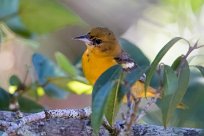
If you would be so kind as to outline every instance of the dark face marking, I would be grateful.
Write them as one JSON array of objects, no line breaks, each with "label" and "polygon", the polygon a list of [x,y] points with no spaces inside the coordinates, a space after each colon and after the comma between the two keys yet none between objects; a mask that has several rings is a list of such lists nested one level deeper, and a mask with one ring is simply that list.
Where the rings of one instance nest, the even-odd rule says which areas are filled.
[{"label": "dark face marking", "polygon": [[102,40],[97,38],[95,38],[92,40],[93,44],[94,45],[98,45],[102,43]]},{"label": "dark face marking", "polygon": [[102,43],[102,40],[101,39],[96,37],[92,35],[91,34],[90,32],[88,33],[87,34],[88,37],[92,43],[89,45],[96,45],[97,46]]}]

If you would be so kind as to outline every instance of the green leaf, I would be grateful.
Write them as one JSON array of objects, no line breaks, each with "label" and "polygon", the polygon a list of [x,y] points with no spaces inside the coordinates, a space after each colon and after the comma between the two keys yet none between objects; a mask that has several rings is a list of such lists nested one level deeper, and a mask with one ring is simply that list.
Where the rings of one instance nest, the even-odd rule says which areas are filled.
[{"label": "green leaf", "polygon": [[34,53],[32,57],[32,62],[38,79],[38,83],[43,86],[43,88],[48,96],[54,97],[57,98],[66,98],[66,97],[68,94],[68,92],[66,92],[62,89],[56,86],[55,85],[48,82],[47,83],[48,78],[57,77],[61,77],[65,76],[65,74],[62,70],[57,67],[55,63],[46,57],[41,54],[37,53]]},{"label": "green leaf", "polygon": [[10,100],[9,93],[4,90],[5,89],[0,88],[0,110],[9,110],[9,102]]},{"label": "green leaf", "polygon": [[62,53],[58,52],[56,53],[55,54],[55,58],[56,56],[57,63],[61,69],[65,71],[66,73],[72,77],[76,77],[77,73],[76,69],[66,57],[66,55],[65,57]]},{"label": "green leaf", "polygon": [[172,114],[175,110],[177,105],[181,102],[182,102],[182,100],[187,90],[189,82],[190,76],[190,71],[188,63],[185,59],[184,62],[181,67],[181,70],[179,74],[178,81],[178,88],[176,92],[175,92],[172,100],[170,105],[172,106],[170,110],[171,113],[172,111]]},{"label": "green leaf", "polygon": [[44,110],[43,106],[42,106],[34,101],[30,99],[23,97],[19,97],[18,100],[20,108],[21,111],[24,112],[38,112]]},{"label": "green leaf", "polygon": [[204,78],[204,67],[202,66],[197,66],[199,65],[195,66],[201,73]]},{"label": "green leaf", "polygon": [[108,97],[113,89],[114,85],[114,83],[110,82],[107,83],[102,87],[101,88],[97,94],[96,97],[94,97],[92,104],[92,112],[91,121],[94,132],[94,133],[98,133],[100,127],[103,119],[103,115],[106,108]]},{"label": "green leaf", "polygon": [[165,127],[166,128],[168,122],[173,113],[170,113],[170,110],[173,105],[170,105],[171,99],[173,99],[173,94],[177,91],[178,85],[178,79],[175,73],[172,68],[166,65],[164,67],[164,84],[162,98],[159,102],[160,107],[162,112],[162,116],[163,124]]},{"label": "green leaf", "polygon": [[92,112],[91,121],[94,133],[97,134],[101,125],[103,119],[103,115],[107,106],[108,100],[110,95],[113,90],[114,87],[117,82],[116,82],[119,77],[122,70],[121,66],[117,65],[114,66],[110,68],[102,74],[96,82],[93,89],[92,100]]},{"label": "green leaf", "polygon": [[191,0],[192,11],[193,10],[195,12],[200,11],[200,8],[201,10],[204,3],[204,1],[202,0]]},{"label": "green leaf", "polygon": [[[184,103],[186,108],[184,109],[179,109],[177,108],[173,116],[175,117],[171,118],[168,124],[168,126],[178,127],[195,128],[203,128],[204,124],[204,99],[203,100],[204,92],[203,90],[204,86],[204,78],[202,77],[201,76],[199,71],[197,71],[193,68],[194,69],[191,69],[189,86],[182,100],[182,103]],[[147,123],[159,125],[163,125],[162,122],[162,114],[160,113],[159,115],[160,109],[155,108],[151,109],[154,111],[152,112],[150,108],[150,110],[144,118],[145,123]],[[161,121],[158,122],[158,119],[161,120]],[[159,98],[157,101],[160,100]]]},{"label": "green leaf", "polygon": [[[165,108],[163,110],[164,114],[163,115],[163,122],[165,127],[166,127],[168,123],[173,116],[175,112],[177,106],[182,100],[187,90],[190,76],[190,70],[188,64],[186,60],[184,60],[184,62],[180,68],[181,68],[180,73],[179,71],[178,82],[178,86],[175,92],[172,93],[171,91],[175,89],[175,87],[177,84],[175,80],[176,80],[175,75],[171,74],[168,74],[169,80],[171,84],[169,86],[167,82],[166,85],[164,88],[165,90],[169,90],[167,94],[166,99],[165,97],[163,98],[166,104],[164,107],[166,106],[168,106],[167,111]],[[168,103],[170,104],[167,105],[167,102]],[[172,72],[173,71],[169,72],[172,73]]]},{"label": "green leaf", "polygon": [[156,70],[157,66],[158,65],[160,61],[163,57],[174,44],[180,40],[184,38],[176,37],[174,38],[167,43],[159,52],[153,61],[151,65],[146,74],[145,88],[147,88],[147,86],[149,86],[151,80]]},{"label": "green leaf", "polygon": [[118,111],[120,102],[118,98],[119,90],[120,92],[120,85],[123,78],[123,73],[122,71],[119,78],[115,83],[113,89],[108,97],[107,106],[105,112],[105,116],[110,125],[112,126],[114,122],[114,120]]},{"label": "green leaf", "polygon": [[131,58],[135,60],[139,66],[149,66],[150,63],[148,59],[144,54],[137,46],[125,39],[122,39],[121,37],[120,42],[122,49],[128,53],[128,56],[129,54]]},{"label": "green leaf", "polygon": [[10,85],[14,86],[18,86],[21,85],[21,81],[20,80],[16,75],[12,75],[9,80]]},{"label": "green leaf", "polygon": [[70,9],[66,8],[54,0],[20,0],[19,9],[19,15],[21,19],[25,25],[30,31],[38,33],[45,33],[50,32],[65,26],[66,25],[72,25],[78,23],[79,23],[79,17],[74,14]]},{"label": "green leaf", "polygon": [[19,4],[19,0],[1,0],[0,9],[0,20],[1,22],[5,22],[9,27],[10,28],[16,33],[22,35],[20,36],[30,37],[31,35],[25,28],[25,27],[20,20],[18,16],[18,10]]},{"label": "green leaf", "polygon": [[58,87],[69,92],[71,92],[79,95],[84,94],[90,94],[92,93],[92,89],[93,89],[92,85],[89,85],[79,81],[75,80],[70,80],[70,78],[68,77],[52,77],[54,78],[49,78],[48,81],[50,83],[57,86]]},{"label": "green leaf", "polygon": [[178,66],[179,67],[183,57],[183,55],[180,56],[175,60],[171,66],[171,67],[173,70],[177,70]]},{"label": "green leaf", "polygon": [[45,86],[44,89],[46,94],[51,97],[59,99],[63,99],[67,98],[68,94],[68,92],[67,92],[63,89],[59,88],[61,87],[56,86],[53,84],[49,84]]},{"label": "green leaf", "polygon": [[189,86],[187,91],[182,101],[188,108],[184,110],[181,110],[177,109],[178,120],[178,124],[172,124],[175,126],[181,127],[198,128],[202,128],[203,130],[204,124],[204,103],[204,98],[203,100],[204,92],[203,90],[204,86],[204,78],[201,77],[199,72],[193,69],[191,70],[190,81]]},{"label": "green leaf", "polygon": [[67,85],[67,83],[71,81],[70,80],[68,77],[50,77],[49,79],[48,77],[48,82],[55,85],[60,88],[65,90],[68,91],[67,88],[68,90]]}]

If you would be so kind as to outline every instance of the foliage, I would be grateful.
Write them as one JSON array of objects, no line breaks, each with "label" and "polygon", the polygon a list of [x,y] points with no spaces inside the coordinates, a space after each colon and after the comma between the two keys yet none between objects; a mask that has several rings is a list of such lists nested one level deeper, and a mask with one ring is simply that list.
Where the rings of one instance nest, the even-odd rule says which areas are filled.
[{"label": "foliage", "polygon": [[189,4],[194,12],[199,12],[197,11],[201,10],[202,6],[204,2],[203,0],[163,0],[165,1],[161,1],[167,4],[171,5],[177,8],[180,6],[183,6],[184,7],[186,3],[190,3]]},{"label": "foliage", "polygon": [[67,7],[65,7],[61,4],[58,2],[54,0],[34,0],[36,1],[30,0],[2,0],[0,6],[0,21],[3,21],[7,23],[10,28],[15,32],[24,36],[31,36],[35,33],[42,34],[54,31],[67,25],[80,25],[83,23],[82,22],[78,16],[72,11]]}]

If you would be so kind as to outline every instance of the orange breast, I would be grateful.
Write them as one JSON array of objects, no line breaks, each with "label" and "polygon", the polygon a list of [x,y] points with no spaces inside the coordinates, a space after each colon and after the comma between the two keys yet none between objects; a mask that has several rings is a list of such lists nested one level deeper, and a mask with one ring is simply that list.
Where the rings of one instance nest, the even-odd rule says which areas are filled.
[{"label": "orange breast", "polygon": [[96,54],[92,53],[87,49],[84,53],[82,57],[82,65],[84,74],[88,81],[92,84],[94,84],[101,74],[109,68],[114,65],[117,64],[113,57],[108,56],[108,57],[94,55]]}]

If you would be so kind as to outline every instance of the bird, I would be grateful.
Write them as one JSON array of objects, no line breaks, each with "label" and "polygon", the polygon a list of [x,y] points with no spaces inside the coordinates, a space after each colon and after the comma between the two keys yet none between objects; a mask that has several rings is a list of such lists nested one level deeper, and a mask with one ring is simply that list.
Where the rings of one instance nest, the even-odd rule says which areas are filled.
[{"label": "bird", "polygon": [[[100,76],[104,72],[111,67],[115,65],[120,64],[122,67],[124,71],[130,71],[130,72],[138,67],[136,63],[128,54],[128,53],[123,50],[120,45],[119,42],[113,32],[107,28],[103,27],[94,27],[86,34],[79,36],[78,36],[73,39],[78,40],[84,42],[86,46],[86,50],[84,52],[82,56],[82,69],[84,74],[86,78],[89,82],[90,84],[94,85],[96,81]],[[157,97],[158,95],[157,91],[153,88],[149,86],[148,85],[146,93],[145,95],[144,82],[145,77],[141,77],[141,79],[135,82],[130,89],[131,93],[137,98],[146,97]],[[126,101],[128,100],[123,100]]]}]

